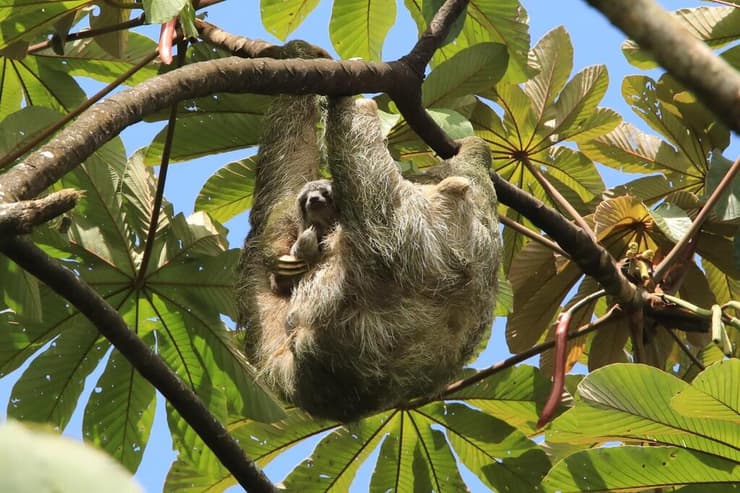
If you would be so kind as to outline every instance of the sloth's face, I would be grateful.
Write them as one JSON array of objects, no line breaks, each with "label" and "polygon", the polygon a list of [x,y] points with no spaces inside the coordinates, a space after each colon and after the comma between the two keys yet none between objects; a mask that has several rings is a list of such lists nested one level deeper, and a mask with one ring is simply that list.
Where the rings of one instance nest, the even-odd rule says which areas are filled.
[{"label": "sloth's face", "polygon": [[320,181],[311,182],[306,185],[299,195],[298,201],[298,205],[305,224],[309,224],[317,226],[331,226],[337,219],[337,212],[332,193],[331,183],[327,180],[318,180]]}]

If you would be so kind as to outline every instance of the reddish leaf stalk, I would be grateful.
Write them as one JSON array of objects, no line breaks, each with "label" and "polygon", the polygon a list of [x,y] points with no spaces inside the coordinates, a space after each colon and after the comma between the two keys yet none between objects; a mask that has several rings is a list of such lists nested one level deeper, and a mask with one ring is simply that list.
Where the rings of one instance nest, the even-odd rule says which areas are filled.
[{"label": "reddish leaf stalk", "polygon": [[565,385],[565,371],[567,359],[567,351],[568,331],[574,312],[597,298],[605,295],[605,290],[600,290],[585,297],[577,302],[567,310],[560,314],[554,336],[555,344],[555,350],[553,376],[553,382],[550,393],[537,423],[537,428],[541,428],[551,420],[562,399],[562,395]]}]

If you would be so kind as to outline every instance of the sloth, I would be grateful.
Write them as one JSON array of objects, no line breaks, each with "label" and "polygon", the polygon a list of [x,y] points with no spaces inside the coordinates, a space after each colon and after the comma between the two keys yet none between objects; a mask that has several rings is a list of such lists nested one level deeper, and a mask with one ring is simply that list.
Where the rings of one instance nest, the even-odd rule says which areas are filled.
[{"label": "sloth", "polygon": [[247,358],[257,367],[259,378],[284,399],[318,417],[350,422],[376,411],[403,404],[413,398],[438,393],[470,359],[492,321],[501,248],[496,212],[497,198],[488,173],[492,160],[486,143],[475,136],[460,140],[459,154],[437,167],[442,179],[434,185],[418,185],[404,179],[385,145],[375,102],[365,99],[329,98],[324,137],[338,224],[322,240],[321,262],[299,279],[288,297],[274,292],[269,283],[282,255],[289,253],[297,238],[295,198],[305,183],[317,179],[322,147],[316,125],[320,119],[318,96],[278,96],[266,116],[264,137],[258,155],[251,227],[240,258],[237,276],[238,326],[245,331]]},{"label": "sloth", "polygon": [[277,271],[272,276],[271,285],[274,293],[289,296],[295,285],[306,272],[319,262],[323,247],[322,243],[328,234],[337,225],[338,215],[332,194],[331,181],[323,179],[306,183],[298,195],[296,202],[296,214],[299,220],[297,239],[290,249],[289,255],[284,255],[279,258]]}]

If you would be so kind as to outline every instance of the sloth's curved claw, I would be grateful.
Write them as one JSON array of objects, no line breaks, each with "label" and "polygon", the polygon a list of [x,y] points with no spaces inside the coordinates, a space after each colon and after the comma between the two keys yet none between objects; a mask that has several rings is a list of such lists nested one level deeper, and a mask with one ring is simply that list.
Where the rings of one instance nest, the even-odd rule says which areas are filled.
[{"label": "sloth's curved claw", "polygon": [[294,277],[302,275],[308,271],[308,266],[306,262],[292,255],[283,255],[278,258],[277,265],[276,274],[283,277]]}]

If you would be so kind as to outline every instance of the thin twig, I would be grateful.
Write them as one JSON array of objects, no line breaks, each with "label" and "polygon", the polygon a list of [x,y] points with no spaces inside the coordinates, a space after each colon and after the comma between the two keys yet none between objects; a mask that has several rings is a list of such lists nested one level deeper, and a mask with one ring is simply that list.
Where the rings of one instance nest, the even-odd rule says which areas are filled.
[{"label": "thin twig", "polygon": [[679,347],[688,357],[692,362],[695,365],[702,371],[706,368],[704,365],[692,352],[690,348],[685,345],[675,333],[673,329],[667,328],[666,329],[668,333],[674,340]]},{"label": "thin twig", "polygon": [[516,231],[538,243],[552,250],[566,258],[570,258],[570,255],[555,242],[541,235],[521,224],[505,216],[499,216],[499,221],[506,226]]},{"label": "thin twig", "polygon": [[[443,392],[442,397],[448,397],[455,392],[459,391],[507,368],[511,367],[554,347],[555,345],[555,339],[534,346],[527,350],[503,360],[464,379],[459,380],[448,385]],[[615,305],[603,316],[567,334],[567,340],[584,336],[598,329],[613,316],[620,311],[619,307]],[[410,405],[416,407],[438,399],[436,398],[426,398],[415,401]]]},{"label": "thin twig", "polygon": [[734,162],[728,171],[714,190],[695,218],[687,232],[663,259],[654,270],[653,278],[656,283],[660,283],[670,267],[680,256],[683,251],[700,230],[703,224],[726,189],[730,185],[740,169],[740,156]]},{"label": "thin twig", "polygon": [[568,213],[571,217],[582,230],[590,236],[593,241],[596,241],[596,237],[591,228],[580,214],[570,203],[544,176],[531,162],[527,156],[517,156],[524,164],[530,172],[545,190],[548,195],[552,198],[555,203]]},{"label": "thin twig", "polygon": [[[90,38],[114,32],[123,31],[146,24],[143,12],[141,15],[136,18],[120,23],[102,27],[95,29],[86,29],[73,33],[69,33],[65,38],[65,42],[75,41],[76,40]],[[32,54],[52,46],[53,38],[31,45],[27,49],[27,54]]]},{"label": "thin twig", "polygon": [[[143,253],[141,262],[134,285],[137,288],[143,287],[150,258],[154,246],[156,234],[158,228],[160,212],[163,199],[171,152],[173,146],[178,104],[176,103],[171,106],[167,127],[157,182],[157,187],[154,199]],[[187,41],[182,41],[178,43],[178,66],[182,66],[185,61],[185,55],[187,47]]]}]

